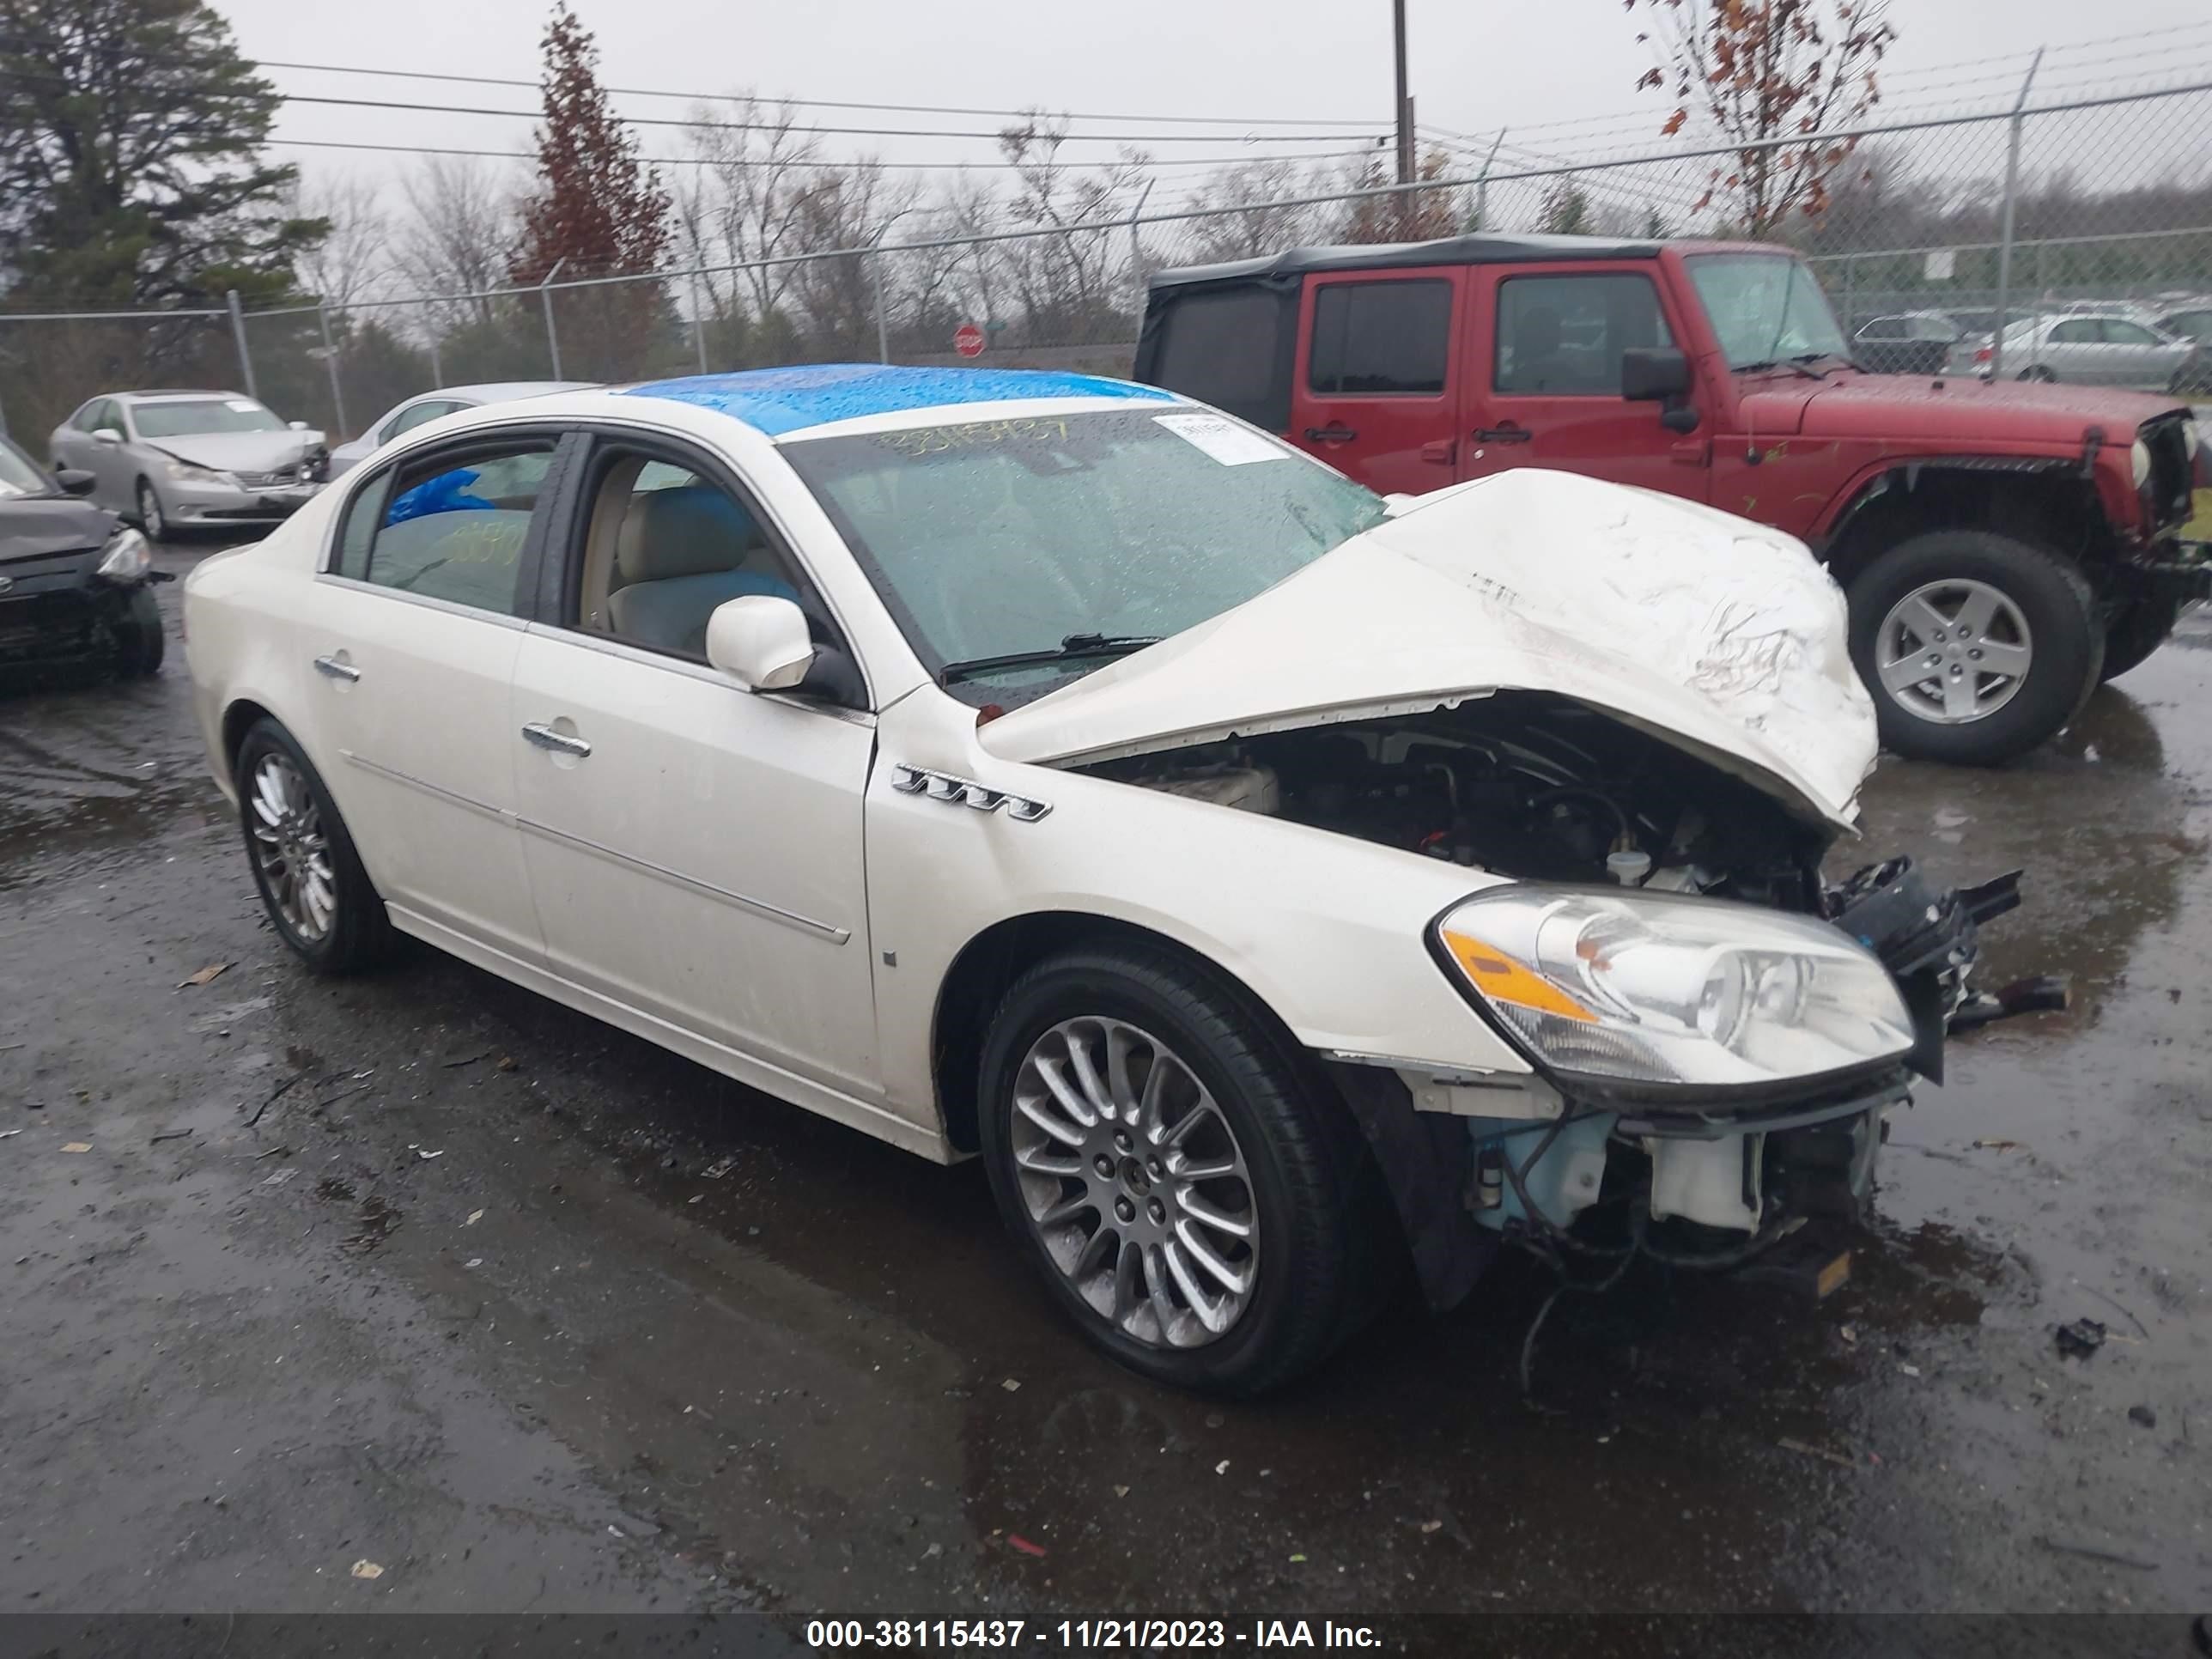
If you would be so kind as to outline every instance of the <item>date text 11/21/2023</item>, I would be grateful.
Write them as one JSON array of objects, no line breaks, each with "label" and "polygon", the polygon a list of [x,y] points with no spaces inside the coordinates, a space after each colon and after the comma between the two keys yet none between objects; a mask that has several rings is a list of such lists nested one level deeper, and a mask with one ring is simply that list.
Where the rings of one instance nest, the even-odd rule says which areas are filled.
[{"label": "date text 11/21/2023", "polygon": [[1258,1648],[1374,1649],[1382,1645],[1382,1636],[1370,1626],[1299,1620],[1262,1620],[1238,1627],[1219,1620],[1082,1620],[1042,1623],[1022,1620],[816,1620],[805,1626],[806,1644],[814,1649],[897,1649],[1017,1648],[1052,1643],[1054,1650]]}]

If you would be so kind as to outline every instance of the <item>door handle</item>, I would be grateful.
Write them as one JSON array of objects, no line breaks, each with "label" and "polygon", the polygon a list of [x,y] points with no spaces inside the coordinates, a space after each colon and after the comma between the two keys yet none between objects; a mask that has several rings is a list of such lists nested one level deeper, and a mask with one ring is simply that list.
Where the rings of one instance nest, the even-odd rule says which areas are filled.
[{"label": "door handle", "polygon": [[334,655],[326,654],[315,658],[313,665],[318,672],[327,678],[349,683],[357,682],[361,678],[361,672],[349,664],[340,660]]},{"label": "door handle", "polygon": [[1455,463],[1456,453],[1456,440],[1452,438],[1425,441],[1419,451],[1420,458],[1424,462],[1448,465]]},{"label": "door handle", "polygon": [[592,745],[582,738],[562,733],[544,723],[532,722],[521,726],[522,735],[533,744],[548,750],[587,758],[592,752]]},{"label": "door handle", "polygon": [[1514,444],[1528,442],[1534,435],[1530,430],[1516,424],[1510,423],[1500,428],[1478,429],[1472,434],[1475,441],[1481,443]]},{"label": "door handle", "polygon": [[1358,436],[1358,430],[1340,425],[1306,428],[1304,434],[1307,441],[1336,443],[1352,441]]}]

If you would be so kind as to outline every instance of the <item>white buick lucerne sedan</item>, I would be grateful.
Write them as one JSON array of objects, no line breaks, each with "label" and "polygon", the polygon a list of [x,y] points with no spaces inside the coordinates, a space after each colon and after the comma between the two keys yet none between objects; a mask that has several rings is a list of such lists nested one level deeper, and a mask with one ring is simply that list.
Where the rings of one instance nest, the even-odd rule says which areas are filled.
[{"label": "white buick lucerne sedan", "polygon": [[1147,387],[1070,374],[862,366],[768,371],[556,394],[447,416],[402,434],[258,544],[206,560],[187,580],[184,613],[199,720],[274,927],[313,970],[371,964],[397,930],[777,1096],[938,1161],[980,1155],[1012,1235],[1072,1320],[1120,1361],[1173,1383],[1249,1394],[1320,1362],[1408,1267],[1434,1306],[1461,1300],[1504,1245],[1580,1269],[1635,1256],[1725,1267],[1808,1224],[1846,1224],[1869,1190],[1883,1120],[1940,1061],[1948,1024],[2008,1012],[1968,988],[1976,924],[2013,902],[2010,884],[1937,893],[1901,860],[1830,887],[1819,872],[1875,754],[1873,714],[1844,651],[1842,599],[1799,543],[1698,506],[1565,475],[1521,470],[1413,501],[1386,501],[1242,422]]}]

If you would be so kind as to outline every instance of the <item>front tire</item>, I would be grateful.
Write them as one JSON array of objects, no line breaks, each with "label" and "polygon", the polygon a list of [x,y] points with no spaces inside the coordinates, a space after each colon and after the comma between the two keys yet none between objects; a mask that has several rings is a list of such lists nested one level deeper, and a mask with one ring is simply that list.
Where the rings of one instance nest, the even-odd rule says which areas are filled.
[{"label": "front tire", "polygon": [[141,586],[131,592],[125,616],[115,627],[117,672],[125,678],[150,678],[158,672],[165,658],[166,637],[158,603],[150,587]]},{"label": "front tire", "polygon": [[1060,1304],[1092,1343],[1134,1371],[1178,1387],[1232,1395],[1254,1395],[1291,1380],[1325,1359],[1363,1313],[1364,1254],[1358,1234],[1364,1148],[1349,1114],[1264,1015],[1231,987],[1172,953],[1139,946],[1102,945],[1054,957],[1031,969],[1009,989],[993,1023],[980,1067],[980,1138],[991,1188],[1005,1223]]},{"label": "front tire", "polygon": [[335,975],[362,971],[390,953],[393,934],[383,902],[374,888],[326,787],[291,735],[274,720],[264,718],[251,727],[240,748],[234,772],[243,837],[258,890],[273,927],[313,973]]},{"label": "front tire", "polygon": [[137,514],[140,528],[149,543],[160,543],[168,537],[170,529],[156,489],[149,480],[141,477],[136,486]]},{"label": "front tire", "polygon": [[1872,561],[1849,585],[1851,653],[1875,702],[1882,744],[1902,757],[1987,766],[2014,758],[2054,736],[2072,718],[2099,680],[2106,639],[2087,583],[2070,562],[2032,544],[1984,531],[1952,528],[1913,536]]},{"label": "front tire", "polygon": [[2107,628],[2100,683],[2108,683],[2141,665],[2169,638],[2179,617],[2179,600],[2141,599],[2129,601],[2113,617]]}]

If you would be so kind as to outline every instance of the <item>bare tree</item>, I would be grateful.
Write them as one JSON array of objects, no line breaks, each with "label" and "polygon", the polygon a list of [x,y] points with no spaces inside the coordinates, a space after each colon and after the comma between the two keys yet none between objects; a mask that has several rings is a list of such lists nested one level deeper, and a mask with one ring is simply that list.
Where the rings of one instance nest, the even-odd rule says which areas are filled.
[{"label": "bare tree", "polygon": [[[695,191],[696,240],[709,263],[763,262],[805,251],[809,198],[823,183],[823,164],[818,136],[795,131],[799,116],[793,106],[766,103],[748,89],[711,112],[701,108],[692,118],[704,124],[691,131],[692,152],[707,163]],[[793,266],[753,263],[731,280],[727,291],[731,309],[740,289],[755,319],[765,319],[777,308],[795,273]],[[717,284],[708,289],[719,313],[725,306],[725,289]]]},{"label": "bare tree", "polygon": [[318,246],[295,257],[294,264],[299,284],[305,292],[342,311],[388,287],[398,267],[391,248],[391,225],[374,182],[356,174],[305,177],[293,186],[286,208],[295,217],[325,221],[331,229]]},{"label": "bare tree", "polygon": [[1176,252],[1177,262],[1206,263],[1263,256],[1310,241],[1323,233],[1322,211],[1299,199],[1327,194],[1330,186],[1325,175],[1284,157],[1243,164],[1209,176],[1201,188],[1206,207],[1237,210],[1186,222]]},{"label": "bare tree", "polygon": [[[1344,210],[1333,232],[1337,240],[1368,244],[1425,240],[1453,235],[1467,222],[1469,210],[1462,189],[1441,187],[1433,189],[1407,189],[1358,197]],[[1340,190],[1379,191],[1386,183],[1380,159],[1367,159],[1351,164],[1340,176]],[[1453,159],[1444,149],[1432,148],[1422,155],[1415,174],[1419,181],[1440,180],[1452,176]]]},{"label": "bare tree", "polygon": [[1784,142],[1796,136],[1820,134],[1861,119],[1879,100],[1876,69],[1896,33],[1887,20],[1888,0],[1625,0],[1629,11],[1645,7],[1658,15],[1659,30],[1638,38],[1654,46],[1662,61],[1640,79],[1641,88],[1670,89],[1677,104],[1661,130],[1668,136],[1682,131],[1698,110],[1729,144],[1743,145],[1732,167],[1715,167],[1697,210],[1722,198],[1732,202],[1743,228],[1753,236],[1767,236],[1795,214],[1816,218],[1827,209],[1830,176],[1857,145],[1854,139],[1796,143]]},{"label": "bare tree", "polygon": [[[402,185],[411,212],[395,240],[393,256],[398,269],[415,292],[427,295],[476,295],[506,286],[507,268],[518,238],[518,185],[512,170],[498,168],[476,158],[431,156]],[[437,308],[441,326],[491,320],[493,302],[477,299]]]},{"label": "bare tree", "polygon": [[1062,234],[1039,236],[1009,244],[1006,264],[1032,331],[1043,329],[1067,339],[1105,324],[1115,308],[1117,240],[1108,230],[1078,228],[1112,224],[1127,219],[1149,178],[1147,155],[1125,148],[1110,163],[1080,167],[1060,161],[1059,153],[1067,137],[1068,121],[1031,110],[1021,125],[1001,130],[999,148],[1015,172],[1016,188],[1007,210],[1013,225],[1051,228]]}]

